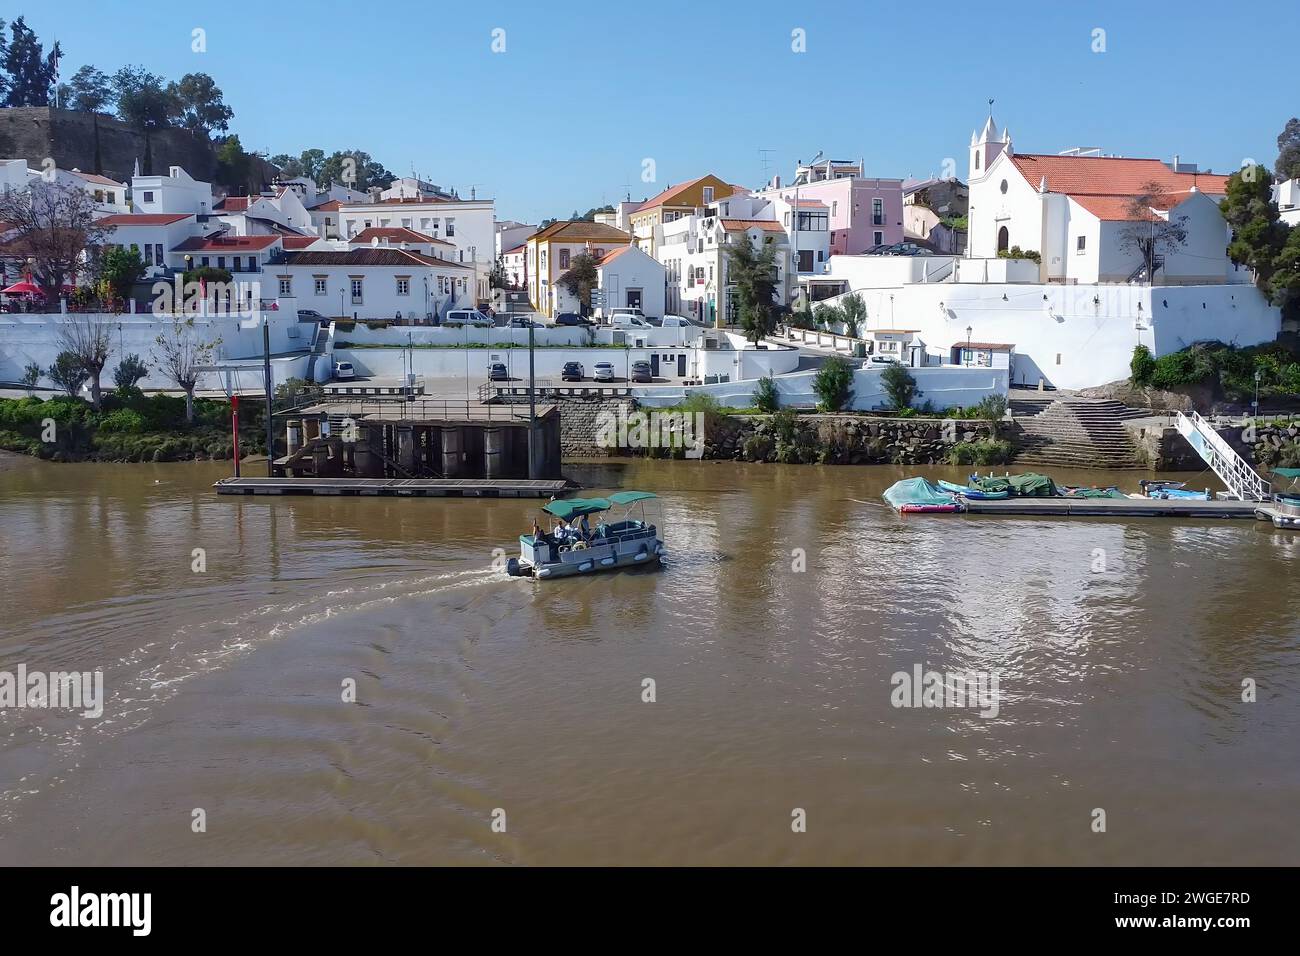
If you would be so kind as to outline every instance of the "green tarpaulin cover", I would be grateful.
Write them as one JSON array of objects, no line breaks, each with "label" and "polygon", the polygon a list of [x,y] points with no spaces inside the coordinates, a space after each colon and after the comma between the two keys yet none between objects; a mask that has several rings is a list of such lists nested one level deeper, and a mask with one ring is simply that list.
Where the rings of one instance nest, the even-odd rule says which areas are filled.
[{"label": "green tarpaulin cover", "polygon": [[1024,497],[1050,497],[1057,496],[1058,492],[1052,479],[1047,476],[1031,472],[1007,477],[990,477],[975,479],[974,486],[986,491],[995,491],[1009,490],[1013,496]]},{"label": "green tarpaulin cover", "polygon": [[1079,488],[1067,489],[1063,492],[1065,497],[1075,498],[1096,499],[1123,498],[1128,496],[1113,488],[1094,488]]},{"label": "green tarpaulin cover", "polygon": [[1288,478],[1300,478],[1300,468],[1272,468],[1272,474]]},{"label": "green tarpaulin cover", "polygon": [[544,506],[543,510],[556,517],[566,520],[570,520],[582,516],[607,511],[611,506],[611,502],[604,498],[595,498],[587,499],[575,498],[550,502]]},{"label": "green tarpaulin cover", "polygon": [[616,493],[609,496],[609,500],[615,504],[625,506],[640,501],[658,498],[654,493],[642,491],[626,491]]},{"label": "green tarpaulin cover", "polygon": [[956,501],[953,495],[941,490],[924,478],[918,477],[898,481],[885,491],[882,496],[890,505],[898,509],[907,504],[952,504]]}]

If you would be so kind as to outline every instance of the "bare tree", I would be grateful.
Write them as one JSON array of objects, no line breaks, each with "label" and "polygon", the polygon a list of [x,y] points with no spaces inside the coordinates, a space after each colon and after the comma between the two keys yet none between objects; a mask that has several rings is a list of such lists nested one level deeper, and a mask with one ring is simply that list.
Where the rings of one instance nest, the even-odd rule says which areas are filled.
[{"label": "bare tree", "polygon": [[209,363],[213,354],[221,342],[220,337],[208,343],[199,337],[193,317],[171,316],[171,326],[157,336],[156,341],[158,348],[156,367],[170,378],[186,395],[186,423],[193,423],[193,395],[200,372],[200,367]]},{"label": "bare tree", "polygon": [[57,310],[61,289],[86,268],[86,256],[112,232],[113,227],[100,225],[96,218],[93,198],[86,190],[74,184],[37,178],[26,187],[0,195],[0,220],[10,223],[14,234],[7,251],[9,255],[25,259],[30,267],[32,280],[41,288],[47,311]]},{"label": "bare tree", "polygon": [[1153,281],[1155,271],[1163,264],[1164,255],[1172,252],[1186,244],[1188,236],[1187,217],[1174,215],[1171,211],[1177,200],[1168,196],[1157,182],[1148,182],[1126,203],[1125,211],[1129,224],[1118,233],[1118,245],[1120,249],[1137,252],[1143,262],[1148,285]]},{"label": "bare tree", "polygon": [[92,405],[95,410],[101,410],[101,375],[111,352],[111,323],[102,316],[94,313],[75,313],[64,317],[59,323],[57,339],[61,350],[74,356],[89,382]]}]

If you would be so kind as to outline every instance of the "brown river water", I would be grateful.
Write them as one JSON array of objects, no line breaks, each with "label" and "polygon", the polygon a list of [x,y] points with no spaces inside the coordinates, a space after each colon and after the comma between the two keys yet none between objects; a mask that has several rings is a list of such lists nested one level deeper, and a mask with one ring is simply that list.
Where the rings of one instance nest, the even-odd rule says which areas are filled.
[{"label": "brown river water", "polygon": [[[879,499],[902,469],[618,461],[570,465],[567,472],[595,489],[648,488],[663,496],[670,560],[665,568],[543,582],[510,578],[492,566],[493,547],[515,552],[537,501],[217,497],[209,487],[224,465],[56,465],[10,460],[0,472],[0,670],[103,670],[105,702],[98,720],[70,710],[0,708],[0,864],[1300,864],[1300,587],[1300,537],[1259,522],[898,516]],[[893,707],[891,675],[917,668],[998,675],[997,716],[969,707]],[[1056,472],[1057,480],[1136,484],[1137,475]],[[932,477],[963,478],[954,468],[921,470]],[[356,681],[356,703],[342,701],[346,680]],[[1248,679],[1258,699],[1241,700]]]}]

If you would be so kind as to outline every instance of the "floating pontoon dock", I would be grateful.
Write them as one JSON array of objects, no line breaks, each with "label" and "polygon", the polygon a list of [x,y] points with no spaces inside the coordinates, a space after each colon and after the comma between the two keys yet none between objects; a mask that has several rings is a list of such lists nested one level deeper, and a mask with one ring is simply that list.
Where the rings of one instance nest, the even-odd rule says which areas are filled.
[{"label": "floating pontoon dock", "polygon": [[569,485],[563,480],[497,479],[421,479],[333,478],[257,478],[241,477],[221,479],[214,486],[218,494],[235,495],[326,495],[341,496],[507,498],[546,498],[563,495]]},{"label": "floating pontoon dock", "polygon": [[1255,518],[1259,501],[1133,498],[1108,498],[1014,497],[1000,500],[963,500],[968,514],[1035,516],[1148,517],[1212,518]]}]

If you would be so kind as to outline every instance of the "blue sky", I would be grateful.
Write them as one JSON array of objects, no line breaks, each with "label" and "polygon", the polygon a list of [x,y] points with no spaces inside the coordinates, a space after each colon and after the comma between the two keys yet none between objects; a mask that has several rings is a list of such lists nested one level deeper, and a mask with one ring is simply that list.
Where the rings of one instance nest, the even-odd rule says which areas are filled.
[{"label": "blue sky", "polygon": [[[1169,4],[1115,3],[896,4],[892,3],[656,2],[577,4],[388,2],[166,4],[63,0],[4,12],[7,21],[22,13],[47,44],[57,36],[63,46],[65,78],[87,61],[108,72],[134,62],[171,79],[195,70],[212,74],[236,113],[233,128],[248,149],[296,153],[307,147],[365,149],[399,175],[415,171],[441,185],[497,198],[497,217],[533,221],[620,199],[629,187],[635,200],[707,171],[750,186],[822,150],[835,158],[865,158],[868,176],[936,174],[950,156],[964,178],[969,132],[983,123],[989,97],[1020,152],[1051,152],[1082,144],[1127,156],[1173,156],[1224,172],[1250,157],[1272,166],[1276,135],[1300,105],[1289,75],[1299,8],[1284,4],[1250,17],[1198,0]],[[191,31],[207,30],[207,53],[191,52]],[[655,159],[656,182],[641,182],[643,159]],[[805,30],[807,52],[792,52],[792,30]],[[505,53],[491,52],[495,28],[505,30]],[[1095,29],[1105,30],[1105,52],[1093,52]]]}]

